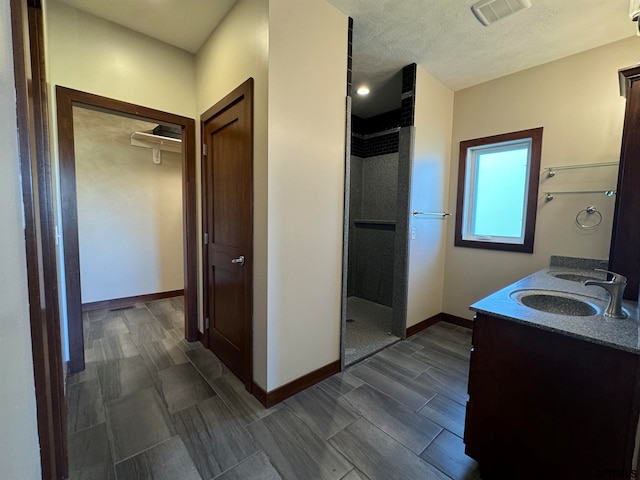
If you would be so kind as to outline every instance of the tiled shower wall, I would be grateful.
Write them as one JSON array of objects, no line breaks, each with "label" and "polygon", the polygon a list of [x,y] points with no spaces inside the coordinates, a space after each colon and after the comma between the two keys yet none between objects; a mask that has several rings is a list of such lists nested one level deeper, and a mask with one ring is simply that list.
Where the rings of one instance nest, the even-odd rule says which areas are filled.
[{"label": "tiled shower wall", "polygon": [[[394,291],[394,277],[405,280],[396,287],[406,284],[406,272],[399,276],[397,267],[406,265],[406,258],[395,259],[398,254],[396,242],[407,243],[406,232],[396,232],[396,223],[398,212],[405,212],[405,208],[397,208],[398,197],[408,204],[408,196],[398,192],[399,164],[400,160],[399,150],[400,128],[413,126],[415,97],[416,64],[403,68],[402,97],[402,108],[365,119],[352,115],[349,227],[349,255],[347,294],[392,307]],[[410,157],[404,158],[403,171],[410,169]],[[404,310],[401,305],[396,305],[401,316]]]},{"label": "tiled shower wall", "polygon": [[366,158],[351,156],[350,236],[348,282],[348,296],[355,296],[391,307],[393,287],[394,249],[398,156],[398,152]]},{"label": "tiled shower wall", "polygon": [[352,127],[351,154],[359,157],[364,158],[398,152],[399,138],[399,130],[401,115],[401,109],[398,109],[365,119],[356,116],[352,116]]}]

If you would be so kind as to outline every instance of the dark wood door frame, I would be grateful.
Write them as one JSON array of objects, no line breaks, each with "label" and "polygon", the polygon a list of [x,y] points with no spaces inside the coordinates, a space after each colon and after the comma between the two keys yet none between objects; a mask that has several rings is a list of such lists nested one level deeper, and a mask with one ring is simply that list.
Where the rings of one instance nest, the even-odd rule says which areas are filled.
[{"label": "dark wood door frame", "polygon": [[[245,141],[249,142],[249,149],[251,156],[251,177],[249,184],[251,199],[250,213],[251,217],[252,232],[251,251],[249,255],[253,258],[253,87],[254,81],[252,77],[251,77],[201,115],[201,138],[205,139],[205,125],[211,118],[227,109],[238,102],[244,99],[248,108],[247,116],[250,129],[250,133]],[[252,354],[253,346],[253,291],[252,286],[249,291],[250,300],[249,304],[248,321],[245,327],[246,336],[244,347],[244,360],[247,370],[244,382],[246,390],[253,393],[253,358]],[[208,276],[210,259],[207,248],[203,248],[202,264],[203,268],[203,299],[204,317],[210,319],[212,314],[209,310],[209,294],[208,290],[209,280]],[[207,184],[207,176],[211,174],[207,169],[207,161],[201,161],[202,225],[204,230],[206,228],[208,211]],[[209,349],[209,329],[206,324],[202,340],[205,345]],[[252,269],[253,261],[247,263],[247,267]],[[251,278],[253,280],[253,271],[250,272]],[[205,152],[201,153],[206,156]]]},{"label": "dark wood door frame", "polygon": [[59,161],[60,169],[60,189],[62,208],[62,223],[70,358],[69,365],[70,372],[77,372],[84,369],[84,347],[82,317],[76,186],[73,119],[73,106],[77,106],[139,119],[149,120],[155,123],[182,126],[183,137],[182,164],[183,218],[185,321],[185,338],[190,341],[198,341],[197,296],[197,264],[195,145],[195,121],[189,118],[59,86],[56,88],[57,108]]},{"label": "dark wood door frame", "polygon": [[66,409],[64,399],[64,388],[60,331],[51,167],[49,152],[47,88],[45,76],[42,6],[39,0],[11,0],[10,4],[16,98],[16,115],[18,130],[18,149],[25,224],[24,228],[30,323],[41,471],[43,479],[62,479],[68,475],[66,424]]}]

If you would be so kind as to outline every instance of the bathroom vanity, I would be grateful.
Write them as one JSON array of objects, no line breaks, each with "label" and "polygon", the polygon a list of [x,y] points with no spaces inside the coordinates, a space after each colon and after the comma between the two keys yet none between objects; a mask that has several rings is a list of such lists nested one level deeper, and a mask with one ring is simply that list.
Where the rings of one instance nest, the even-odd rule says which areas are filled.
[{"label": "bathroom vanity", "polygon": [[638,420],[640,413],[640,351],[637,303],[625,301],[624,308],[630,318],[614,319],[603,316],[609,296],[600,288],[580,283],[594,272],[552,267],[538,272],[470,306],[477,313],[474,326],[464,441],[467,454],[479,462],[483,480],[502,479],[535,480],[606,479],[633,479],[638,465],[637,452]]}]

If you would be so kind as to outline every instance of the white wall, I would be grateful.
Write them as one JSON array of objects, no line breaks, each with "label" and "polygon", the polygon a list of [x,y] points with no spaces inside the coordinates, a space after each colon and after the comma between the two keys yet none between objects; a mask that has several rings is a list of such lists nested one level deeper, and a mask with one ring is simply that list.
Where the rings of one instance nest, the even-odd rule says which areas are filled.
[{"label": "white wall", "polygon": [[[453,112],[454,93],[424,70],[417,67],[415,110],[415,139],[410,206],[409,211],[438,212],[449,211],[448,200]],[[411,229],[415,229],[416,237],[410,241],[408,264],[409,268],[408,281],[407,326],[411,326],[442,312],[444,281],[446,234],[447,224],[452,220],[428,216],[411,216],[409,226],[411,239]]]},{"label": "white wall", "polygon": [[268,390],[273,389],[339,359],[344,191],[345,109],[348,17],[324,0],[269,0],[269,214],[269,272]]},{"label": "white wall", "polygon": [[153,164],[151,149],[131,145],[130,137],[133,132],[153,130],[156,124],[82,108],[73,107],[76,173],[82,302],[87,303],[184,289],[183,265],[182,158],[181,153],[161,152],[161,165]]},{"label": "white wall", "polygon": [[15,113],[16,103],[14,86],[9,2],[0,2],[0,105],[0,123],[3,127],[0,131],[0,222],[0,262],[2,273],[0,277],[0,294],[2,298],[0,314],[0,462],[3,478],[33,480],[41,478],[36,412],[35,390],[33,376],[24,233],[24,224],[18,155],[17,132]]},{"label": "white wall", "polygon": [[268,175],[267,170],[268,87],[269,23],[268,1],[264,0],[239,0],[197,53],[196,58],[196,68],[197,122],[200,115],[249,78],[254,78],[254,150],[253,154],[254,196],[254,219],[253,232],[254,236],[253,325],[253,371],[254,381],[263,388],[267,388],[267,208]]},{"label": "white wall", "polygon": [[[630,38],[476,86],[456,92],[455,98],[449,205],[453,212],[456,206],[458,151],[460,141],[543,126],[542,169],[547,166],[615,161],[619,159],[625,103],[618,90],[617,70],[636,63],[638,59],[638,38]],[[547,265],[551,254],[598,258],[607,258],[608,254],[614,203],[614,198],[601,195],[559,195],[551,202],[544,202],[544,190],[583,190],[615,188],[616,168],[608,167],[560,172],[551,180],[545,179],[543,170],[541,179],[534,250],[533,254],[513,253],[454,247],[454,220],[448,224],[447,250],[445,275],[444,312],[471,319],[467,306],[488,294]],[[575,223],[576,214],[588,205],[594,205],[602,212],[604,219],[599,228],[589,231],[581,230]]]}]

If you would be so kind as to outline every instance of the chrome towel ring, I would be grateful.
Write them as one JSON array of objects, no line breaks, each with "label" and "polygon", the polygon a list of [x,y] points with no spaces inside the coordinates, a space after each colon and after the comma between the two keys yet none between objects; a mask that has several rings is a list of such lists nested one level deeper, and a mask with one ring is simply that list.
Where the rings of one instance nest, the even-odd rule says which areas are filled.
[{"label": "chrome towel ring", "polygon": [[[587,229],[592,229],[597,227],[601,223],[603,218],[601,213],[597,210],[595,206],[591,205],[578,212],[575,219],[577,224],[580,228]],[[587,223],[587,219],[589,219],[592,215],[596,215],[595,223]]]}]

